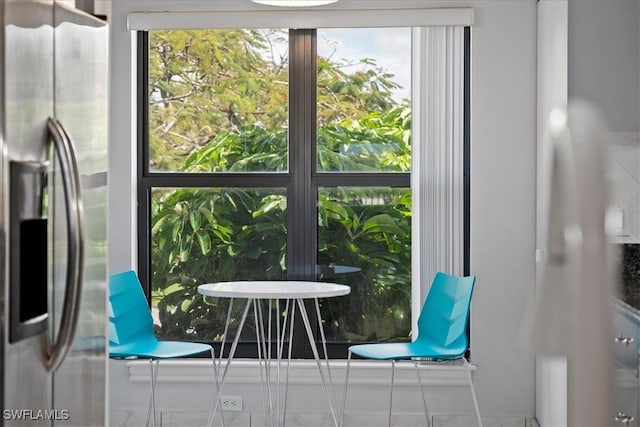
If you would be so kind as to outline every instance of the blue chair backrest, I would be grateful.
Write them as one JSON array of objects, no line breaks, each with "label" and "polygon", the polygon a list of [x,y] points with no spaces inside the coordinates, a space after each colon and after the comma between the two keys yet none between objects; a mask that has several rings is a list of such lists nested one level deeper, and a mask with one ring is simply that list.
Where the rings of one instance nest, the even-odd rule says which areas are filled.
[{"label": "blue chair backrest", "polygon": [[418,320],[418,341],[422,338],[436,343],[443,348],[457,348],[462,352],[466,351],[468,343],[466,333],[466,327],[475,280],[475,276],[459,277],[439,272],[435,276]]},{"label": "blue chair backrest", "polygon": [[147,300],[144,294],[137,275],[134,271],[126,271],[110,276],[109,285],[109,333],[110,343],[120,345],[136,341],[155,338],[153,331],[153,321]]}]

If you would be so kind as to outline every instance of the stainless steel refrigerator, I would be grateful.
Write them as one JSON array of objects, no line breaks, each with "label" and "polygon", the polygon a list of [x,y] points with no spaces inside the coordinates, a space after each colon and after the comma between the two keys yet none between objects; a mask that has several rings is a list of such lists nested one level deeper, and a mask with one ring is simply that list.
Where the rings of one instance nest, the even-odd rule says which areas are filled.
[{"label": "stainless steel refrigerator", "polygon": [[2,324],[0,344],[0,399],[3,425],[104,425],[106,418],[106,252],[108,44],[108,27],[104,21],[69,6],[70,1],[38,0],[0,0],[2,27],[0,34],[0,260],[0,320]]}]

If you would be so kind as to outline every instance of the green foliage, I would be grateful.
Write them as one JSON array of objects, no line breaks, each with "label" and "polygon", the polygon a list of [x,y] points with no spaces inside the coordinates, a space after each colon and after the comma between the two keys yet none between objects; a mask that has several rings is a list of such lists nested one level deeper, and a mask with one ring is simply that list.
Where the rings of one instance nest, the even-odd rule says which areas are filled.
[{"label": "green foliage", "polygon": [[180,338],[186,334],[194,334],[201,339],[210,338],[220,333],[216,328],[210,329],[221,312],[203,301],[203,297],[197,293],[197,285],[208,282],[217,281],[258,279],[277,280],[285,278],[284,262],[286,251],[286,198],[282,192],[259,189],[198,189],[183,188],[155,193],[153,199],[152,253],[153,297],[158,306],[162,328],[161,334],[166,337]]},{"label": "green foliage", "polygon": [[[204,300],[196,291],[197,284],[217,281],[263,279],[281,280],[286,278],[286,195],[284,189],[215,188],[211,189],[180,188],[155,191],[152,205],[152,263],[154,298],[158,305],[162,327],[160,334],[166,338],[180,338],[186,335],[196,339],[212,339],[221,336],[226,311],[219,301]],[[319,261],[322,266],[337,264],[357,266],[361,272],[340,280],[354,282],[352,296],[335,303],[341,306],[326,315],[333,339],[349,340],[391,339],[407,336],[410,322],[410,232],[411,199],[409,189],[348,188],[321,192],[319,203]],[[319,131],[324,141],[333,142],[321,145],[321,158],[329,158],[342,145],[326,135],[351,135],[350,151],[362,154],[347,157],[355,170],[372,169],[386,152],[375,145],[397,145],[402,155],[395,156],[398,167],[409,160],[408,139],[402,137],[408,129],[407,110],[400,108],[383,115],[372,113],[360,121],[349,120]],[[234,170],[261,170],[265,161],[285,157],[286,145],[276,142],[285,137],[255,126],[245,126],[239,134],[223,133],[189,157],[186,171],[220,171],[220,162],[227,162],[224,168]],[[238,140],[264,148],[264,155],[244,156],[238,148]]]},{"label": "green foliage", "polygon": [[375,61],[366,58],[358,61],[366,70],[349,74],[344,72],[343,68],[354,65],[353,63],[339,62],[331,62],[327,58],[317,57],[317,73],[318,89],[317,93],[318,113],[318,122],[323,125],[334,123],[353,117],[360,117],[363,112],[385,112],[395,107],[395,103],[392,99],[392,90],[400,86],[392,81],[393,75],[376,66]]},{"label": "green foliage", "polygon": [[350,297],[324,301],[326,308],[323,317],[328,335],[341,341],[383,341],[407,338],[410,329],[411,277],[411,228],[411,197],[409,189],[391,189],[369,188],[346,189],[342,188],[320,193],[319,218],[319,265],[338,265],[357,266],[360,271],[340,277],[340,282],[352,285]]},{"label": "green foliage", "polygon": [[381,172],[409,172],[411,165],[410,149],[411,131],[411,118],[410,109],[406,107],[398,107],[384,113],[378,112],[370,113],[360,120],[346,119],[337,124],[320,127],[318,131],[318,169],[322,171]]},{"label": "green foliage", "polygon": [[[270,154],[261,144],[269,143],[286,144],[286,130],[288,126],[288,54],[277,55],[276,46],[286,45],[288,34],[280,30],[169,30],[150,32],[149,85],[149,130],[151,167],[156,170],[181,171],[188,167],[184,161],[215,139],[228,134],[232,137],[247,134],[247,125],[266,129],[279,139],[275,141],[259,141],[247,138],[254,145],[243,149],[246,156]],[[355,64],[343,61],[331,61],[318,56],[317,77],[318,81],[317,100],[318,127],[331,126],[344,120],[360,121],[366,114],[377,113],[384,117],[386,113],[397,106],[391,95],[398,85],[391,80],[393,76],[379,67],[370,59],[360,59],[361,70],[350,74],[343,71]],[[222,160],[227,153],[207,153],[221,157],[216,170],[225,171],[231,163],[244,172],[242,164]],[[277,161],[271,163],[265,159],[266,171],[276,171]],[[390,169],[391,163],[386,159],[386,167]],[[328,142],[329,134],[321,143]],[[231,149],[235,151],[240,149],[240,145]]]},{"label": "green foliage", "polygon": [[159,170],[182,170],[185,157],[221,133],[236,130],[243,124],[260,122],[270,129],[281,129],[286,123],[288,114],[287,107],[287,58],[272,57],[269,61],[263,53],[269,46],[287,35],[279,31],[229,30],[205,31],[193,30],[173,31],[154,31],[150,33],[149,84],[150,149],[151,166]]},{"label": "green foliage", "polygon": [[287,148],[288,140],[286,131],[280,131],[276,133],[270,133],[262,127],[254,125],[245,125],[237,132],[228,132],[219,135],[187,158],[184,169],[189,172],[243,172],[286,171],[288,163]]}]

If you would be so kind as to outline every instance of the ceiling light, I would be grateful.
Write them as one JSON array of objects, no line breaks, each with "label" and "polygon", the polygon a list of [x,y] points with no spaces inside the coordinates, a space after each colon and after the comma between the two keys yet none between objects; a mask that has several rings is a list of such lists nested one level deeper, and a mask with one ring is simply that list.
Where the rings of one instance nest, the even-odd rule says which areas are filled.
[{"label": "ceiling light", "polygon": [[272,6],[293,7],[299,7],[316,6],[329,4],[337,2],[339,0],[251,0],[254,2],[260,4]]}]

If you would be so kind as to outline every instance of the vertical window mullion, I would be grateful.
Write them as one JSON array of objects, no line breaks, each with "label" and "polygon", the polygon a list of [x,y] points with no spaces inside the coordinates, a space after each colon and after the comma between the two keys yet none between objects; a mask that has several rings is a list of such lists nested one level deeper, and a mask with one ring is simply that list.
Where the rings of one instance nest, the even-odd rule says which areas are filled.
[{"label": "vertical window mullion", "polygon": [[317,212],[317,188],[312,178],[316,168],[316,143],[317,75],[317,39],[317,29],[305,31],[305,50],[306,54],[305,63],[305,99],[306,103],[305,114],[305,181],[306,195],[305,199],[307,215],[305,228],[306,232],[305,240],[307,240],[306,273],[308,280],[317,280],[317,229],[318,225]]},{"label": "vertical window mullion", "polygon": [[[316,167],[316,141],[317,77],[317,29],[305,31],[305,98],[306,102],[305,115],[305,168],[305,195],[306,211],[305,238],[307,242],[306,249],[307,250],[305,268],[307,280],[317,280],[318,262],[318,190],[313,178]],[[307,309],[312,325],[319,325],[315,305],[308,300]],[[306,344],[304,358],[313,358],[311,348]],[[319,330],[315,331],[316,341],[320,340]]]},{"label": "vertical window mullion", "polygon": [[304,189],[304,171],[301,167],[304,157],[303,144],[299,143],[304,139],[303,127],[299,125],[303,118],[304,101],[301,97],[303,85],[303,76],[300,64],[304,50],[303,46],[299,46],[303,40],[297,35],[295,30],[289,30],[289,37],[289,160],[289,168],[291,179],[288,189],[287,204],[288,217],[287,258],[288,278],[293,280],[298,279],[304,279],[303,261],[304,241],[297,236],[297,232],[304,229],[303,220],[304,211],[300,202],[302,193]]},{"label": "vertical window mullion", "polygon": [[151,190],[148,179],[149,167],[149,92],[149,33],[141,30],[138,34],[137,42],[138,56],[137,72],[138,86],[138,105],[145,107],[138,109],[138,118],[137,137],[139,142],[137,150],[138,156],[137,174],[138,178],[137,192],[138,210],[138,275],[142,286],[149,300],[151,300],[151,220]]},{"label": "vertical window mullion", "polygon": [[288,198],[288,230],[288,258],[289,280],[315,280],[316,260],[317,223],[316,216],[316,192],[311,183],[312,162],[315,157],[312,152],[315,135],[315,87],[316,83],[315,72],[315,30],[290,30],[290,94],[289,111],[290,170],[291,176]]},{"label": "vertical window mullion", "polygon": [[[316,190],[312,186],[311,177],[314,158],[313,152],[315,135],[315,115],[316,87],[315,30],[290,30],[289,68],[290,72],[289,85],[289,131],[290,169],[291,179],[288,190],[288,249],[287,254],[288,278],[292,280],[316,280],[317,246]],[[305,334],[297,334],[294,338],[293,351],[299,357],[309,357]],[[300,319],[296,319],[296,330],[305,331]],[[312,316],[311,322],[315,325],[315,316]],[[308,313],[316,313],[310,308]]]}]

